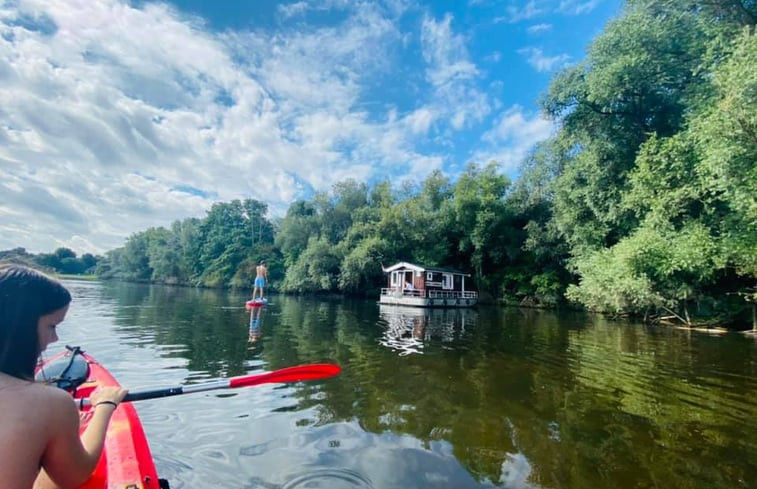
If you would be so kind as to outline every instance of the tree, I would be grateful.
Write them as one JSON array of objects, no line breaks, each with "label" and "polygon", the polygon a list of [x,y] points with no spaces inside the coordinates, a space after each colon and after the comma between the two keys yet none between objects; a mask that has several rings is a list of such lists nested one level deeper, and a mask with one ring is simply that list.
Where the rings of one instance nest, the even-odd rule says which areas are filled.
[{"label": "tree", "polygon": [[505,202],[505,196],[510,184],[508,177],[499,173],[499,165],[493,162],[481,169],[475,164],[469,164],[454,186],[453,195],[454,228],[458,242],[458,249],[464,256],[469,257],[469,263],[472,267],[479,285],[485,287],[492,284],[486,277],[504,264],[505,253],[503,241],[507,241],[508,221],[510,217],[510,211]]},{"label": "tree", "polygon": [[377,292],[383,279],[383,273],[381,268],[382,260],[387,251],[387,243],[379,237],[371,237],[361,241],[358,245],[347,252],[340,266],[338,286],[341,291],[354,294],[359,293],[370,295]]},{"label": "tree", "polygon": [[313,293],[336,292],[339,278],[339,268],[342,258],[332,244],[325,238],[311,238],[305,251],[299,256],[294,264],[287,269],[283,284],[283,291],[297,293]]},{"label": "tree", "polygon": [[[624,50],[636,47],[662,56],[656,65],[649,56],[639,70],[652,69],[647,86],[631,77],[627,90],[640,90],[644,108],[645,135],[635,149],[634,159],[624,160],[617,154],[600,167],[592,152],[613,142],[611,132],[599,141],[597,133],[584,138],[574,156],[568,156],[564,170],[556,179],[556,221],[571,245],[574,267],[580,277],[579,284],[568,289],[568,296],[591,308],[613,312],[653,315],[661,308],[690,324],[689,304],[696,299],[698,313],[711,316],[740,310],[733,297],[750,297],[756,281],[757,239],[753,230],[757,217],[756,193],[757,125],[754,110],[757,100],[757,76],[750,67],[757,63],[757,48],[752,28],[738,29],[754,3],[684,1],[674,6],[670,1],[631,1],[631,7],[617,26],[634,20],[637,32],[629,25],[622,31],[630,40],[628,47],[614,45],[608,31],[592,46],[592,54],[604,45],[608,54],[622,59]],[[591,117],[578,120],[574,111],[563,118],[565,134],[579,134],[586,128],[594,128]],[[636,46],[632,39],[639,38],[638,32],[658,33],[655,48]],[[597,79],[610,66],[590,57]],[[677,53],[680,67],[665,60],[664,54]],[[585,94],[593,94],[591,84],[581,81]],[[657,100],[660,113],[652,113],[649,102]],[[623,125],[622,133],[633,132],[633,122]],[[593,204],[597,197],[606,204],[603,210]],[[599,186],[596,175],[611,176]],[[624,118],[635,111],[624,109]],[[623,170],[606,173],[612,167]]]},{"label": "tree", "polygon": [[633,168],[638,150],[652,133],[664,138],[681,130],[687,103],[699,96],[707,74],[698,69],[707,47],[702,41],[705,33],[694,15],[671,8],[660,15],[645,7],[631,4],[620,18],[612,22],[590,47],[585,61],[564,71],[554,78],[542,103],[547,114],[561,121],[561,129],[557,137],[562,141],[553,148],[563,153],[564,167],[555,183],[555,222],[577,256],[601,247],[611,246],[630,233],[638,223],[633,214],[620,205],[628,184],[628,172]]},{"label": "tree", "polygon": [[300,255],[304,252],[311,237],[319,236],[319,229],[315,207],[310,203],[303,201],[297,201],[290,205],[285,217],[281,220],[275,240],[276,245],[284,256],[284,263],[288,267],[294,264]]}]

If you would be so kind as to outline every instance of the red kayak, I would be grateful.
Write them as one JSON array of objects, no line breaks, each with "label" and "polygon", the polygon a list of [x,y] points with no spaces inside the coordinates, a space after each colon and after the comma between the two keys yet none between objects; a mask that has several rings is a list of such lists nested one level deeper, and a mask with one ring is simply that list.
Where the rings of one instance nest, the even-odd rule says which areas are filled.
[{"label": "red kayak", "polygon": [[[168,489],[167,482],[158,478],[149,447],[139,418],[133,404],[125,402],[120,404],[114,412],[108,426],[103,453],[93,474],[80,488],[93,489]],[[53,357],[38,369],[36,379],[54,384],[69,391],[75,399],[86,398],[98,386],[115,386],[120,384],[107,370],[93,358],[76,347],[67,347],[67,351]],[[92,415],[91,407],[80,408],[80,433],[84,431]]]}]

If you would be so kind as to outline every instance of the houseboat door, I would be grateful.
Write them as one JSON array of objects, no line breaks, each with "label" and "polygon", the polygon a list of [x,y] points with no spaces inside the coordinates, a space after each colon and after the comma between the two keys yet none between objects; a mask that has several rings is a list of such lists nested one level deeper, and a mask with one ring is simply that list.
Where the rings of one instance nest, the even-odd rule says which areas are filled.
[{"label": "houseboat door", "polygon": [[453,275],[449,273],[444,273],[442,277],[442,289],[445,290],[452,290],[453,288]]},{"label": "houseboat door", "polygon": [[409,270],[404,272],[404,281],[405,285],[403,287],[407,288],[407,284],[410,284],[411,287],[414,287],[413,282],[413,270]]}]

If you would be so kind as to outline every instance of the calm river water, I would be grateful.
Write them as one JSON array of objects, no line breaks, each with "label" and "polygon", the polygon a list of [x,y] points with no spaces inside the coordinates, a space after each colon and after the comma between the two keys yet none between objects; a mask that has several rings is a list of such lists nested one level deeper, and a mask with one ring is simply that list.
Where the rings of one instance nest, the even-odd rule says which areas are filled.
[{"label": "calm river water", "polygon": [[128,388],[172,386],[320,361],[342,365],[341,376],[315,382],[207,392],[136,403],[161,476],[175,488],[330,488],[724,488],[757,487],[757,340],[735,333],[717,336],[605,321],[598,317],[492,307],[463,310],[424,310],[380,306],[374,301],[348,301],[274,296],[256,319],[244,309],[244,293],[143,285],[67,281],[75,300],[52,353],[66,344],[81,346],[101,361]]}]

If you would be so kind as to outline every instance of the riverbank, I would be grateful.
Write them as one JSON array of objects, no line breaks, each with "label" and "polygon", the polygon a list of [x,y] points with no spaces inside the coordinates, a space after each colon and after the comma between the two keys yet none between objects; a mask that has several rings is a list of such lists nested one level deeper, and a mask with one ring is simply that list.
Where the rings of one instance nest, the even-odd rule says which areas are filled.
[{"label": "riverbank", "polygon": [[91,281],[95,281],[99,280],[98,276],[93,274],[82,275],[76,274],[54,274],[58,279],[67,280],[78,280]]}]

